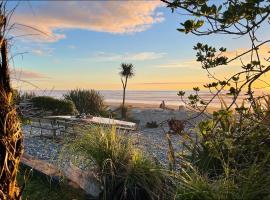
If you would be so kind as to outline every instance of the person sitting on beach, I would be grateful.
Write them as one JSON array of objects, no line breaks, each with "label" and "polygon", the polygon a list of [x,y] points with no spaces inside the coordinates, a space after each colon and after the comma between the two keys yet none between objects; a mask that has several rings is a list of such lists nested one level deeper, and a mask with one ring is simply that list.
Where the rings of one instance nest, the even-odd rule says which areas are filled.
[{"label": "person sitting on beach", "polygon": [[165,105],[164,99],[160,105],[161,110],[162,109],[165,109],[166,108]]}]

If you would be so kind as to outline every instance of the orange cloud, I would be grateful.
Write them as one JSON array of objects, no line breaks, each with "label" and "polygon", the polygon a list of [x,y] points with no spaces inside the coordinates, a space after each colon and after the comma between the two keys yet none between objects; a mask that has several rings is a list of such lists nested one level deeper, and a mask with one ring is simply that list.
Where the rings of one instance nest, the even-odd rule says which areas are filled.
[{"label": "orange cloud", "polygon": [[175,61],[163,64],[161,64],[154,67],[158,68],[162,68],[167,69],[177,68],[182,69],[182,68],[193,69],[197,69],[202,70],[200,62],[199,62],[195,60],[178,60],[180,61]]},{"label": "orange cloud", "polygon": [[41,73],[34,71],[27,70],[23,70],[13,69],[11,72],[11,77],[17,80],[24,79],[46,79],[49,78],[45,75]]},{"label": "orange cloud", "polygon": [[161,6],[161,2],[157,1],[146,1],[142,2],[136,1],[80,1],[76,2],[70,1],[51,1],[49,2],[43,2],[42,4],[35,2],[31,2],[31,4],[33,11],[27,6],[25,7],[22,5],[15,14],[13,18],[14,22],[32,27],[41,31],[47,34],[47,36],[29,28],[21,26],[17,26],[16,32],[20,32],[28,34],[39,34],[35,36],[31,35],[31,39],[44,40],[50,42],[65,38],[65,35],[58,31],[64,29],[82,29],[119,34],[128,33],[140,32],[150,28],[153,24],[162,22],[164,18],[163,14],[155,11],[157,7]]},{"label": "orange cloud", "polygon": [[[260,46],[258,51],[262,64],[268,64],[269,66],[269,62],[268,62],[264,59],[268,59],[270,56],[270,46],[268,45],[263,45],[261,46]],[[240,48],[232,51],[229,51],[222,53],[222,55],[228,57],[230,59],[231,59],[242,54],[243,53],[249,50],[250,49],[244,48]],[[248,53],[241,57],[241,58],[244,63],[246,63],[250,62],[251,54],[252,53]],[[234,63],[241,64],[240,59],[238,59],[234,61]],[[254,60],[256,57],[255,53],[253,56]]]}]

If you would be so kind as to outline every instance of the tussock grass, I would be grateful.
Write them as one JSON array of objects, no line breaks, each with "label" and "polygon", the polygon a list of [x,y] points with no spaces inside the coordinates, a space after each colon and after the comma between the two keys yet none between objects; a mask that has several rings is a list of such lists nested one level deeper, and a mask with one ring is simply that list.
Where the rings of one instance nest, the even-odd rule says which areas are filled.
[{"label": "tussock grass", "polygon": [[75,155],[73,162],[81,163],[82,159],[90,171],[94,165],[103,188],[103,190],[100,195],[100,199],[130,199],[128,200],[137,199],[168,199],[170,194],[169,193],[168,183],[170,182],[168,174],[165,170],[162,169],[160,165],[148,157],[142,152],[134,147],[129,139],[121,135],[117,134],[115,128],[103,128],[96,126],[83,132],[83,134],[75,140],[69,142],[63,147],[64,154]]},{"label": "tussock grass", "polygon": [[68,100],[72,101],[75,105],[76,108],[80,114],[82,113],[100,116],[107,116],[108,114],[106,110],[107,110],[107,108],[104,102],[104,97],[98,92],[94,90],[90,90],[76,89],[77,90],[73,90],[69,91],[66,95],[65,93],[64,97],[67,101]]}]

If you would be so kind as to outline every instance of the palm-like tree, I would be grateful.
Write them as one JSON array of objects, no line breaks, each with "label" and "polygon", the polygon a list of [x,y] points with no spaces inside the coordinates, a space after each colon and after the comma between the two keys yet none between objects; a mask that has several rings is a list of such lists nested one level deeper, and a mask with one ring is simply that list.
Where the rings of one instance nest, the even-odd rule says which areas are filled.
[{"label": "palm-like tree", "polygon": [[121,75],[121,80],[123,88],[123,93],[122,110],[122,118],[123,118],[127,117],[124,115],[126,114],[125,111],[125,97],[126,93],[127,81],[128,79],[133,77],[135,75],[134,72],[134,66],[132,64],[122,63],[121,66],[120,77]]}]

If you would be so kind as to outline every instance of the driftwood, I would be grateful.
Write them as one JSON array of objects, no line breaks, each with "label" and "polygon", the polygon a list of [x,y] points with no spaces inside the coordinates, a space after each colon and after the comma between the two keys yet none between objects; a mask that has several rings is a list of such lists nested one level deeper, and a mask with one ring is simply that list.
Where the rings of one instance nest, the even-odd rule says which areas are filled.
[{"label": "driftwood", "polygon": [[99,194],[101,190],[100,189],[100,185],[98,180],[94,172],[88,172],[84,171],[73,165],[71,163],[60,169],[55,165],[52,164],[45,160],[41,160],[37,159],[32,156],[25,154],[24,154],[21,160],[21,163],[31,168],[32,168],[40,173],[50,177],[53,180],[60,180],[62,176],[63,177],[66,178],[69,184],[70,185],[76,188],[80,188],[82,189],[88,194],[94,197],[98,197]]}]

